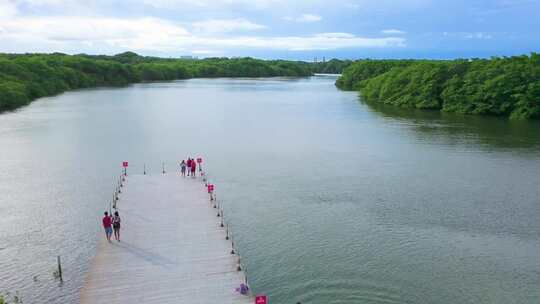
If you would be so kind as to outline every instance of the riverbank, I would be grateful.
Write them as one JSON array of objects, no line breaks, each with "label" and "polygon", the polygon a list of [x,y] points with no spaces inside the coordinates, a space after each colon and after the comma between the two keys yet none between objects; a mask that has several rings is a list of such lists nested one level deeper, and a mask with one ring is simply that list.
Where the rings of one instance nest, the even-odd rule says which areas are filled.
[{"label": "riverbank", "polygon": [[336,82],[337,87],[344,90],[358,90],[365,101],[389,104],[402,107],[437,110],[456,113],[501,116],[513,119],[540,119],[540,54],[533,53],[529,55],[488,59],[430,60],[362,60],[354,63],[343,71],[342,75]]},{"label": "riverbank", "polygon": [[113,56],[68,55],[59,53],[49,54],[0,54],[0,113],[4,111],[13,110],[26,105],[40,97],[51,96],[74,89],[110,86],[124,86],[129,84],[141,82],[196,78],[235,77],[275,77],[280,76],[297,77],[312,76],[312,68],[308,62],[277,60],[262,60],[250,58],[211,58],[199,60],[144,57],[131,52],[127,52]]}]

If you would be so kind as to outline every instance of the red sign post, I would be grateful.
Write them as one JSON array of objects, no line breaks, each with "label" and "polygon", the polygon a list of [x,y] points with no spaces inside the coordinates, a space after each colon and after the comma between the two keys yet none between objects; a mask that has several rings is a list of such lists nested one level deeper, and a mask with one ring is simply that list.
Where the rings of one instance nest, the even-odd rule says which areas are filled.
[{"label": "red sign post", "polygon": [[268,304],[267,300],[267,296],[265,295],[257,295],[255,298],[255,304]]},{"label": "red sign post", "polygon": [[198,168],[199,166],[199,173],[200,171],[202,176],[203,174],[202,169],[202,165],[203,159],[200,157],[199,156],[196,160],[199,165]]},{"label": "red sign post", "polygon": [[124,169],[124,175],[127,176],[127,171],[128,163],[127,161],[123,161],[122,165]]}]

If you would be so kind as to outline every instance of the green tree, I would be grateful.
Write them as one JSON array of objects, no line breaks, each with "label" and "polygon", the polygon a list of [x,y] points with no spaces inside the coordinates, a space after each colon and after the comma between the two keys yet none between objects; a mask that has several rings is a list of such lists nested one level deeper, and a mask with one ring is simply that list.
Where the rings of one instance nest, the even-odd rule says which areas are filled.
[{"label": "green tree", "polygon": [[505,116],[514,119],[539,118],[538,107],[540,92],[537,85],[540,80],[540,56],[534,53],[529,56],[520,56],[485,59],[441,61],[433,60],[367,60],[355,62],[345,70],[336,83],[339,88],[359,90],[364,100],[408,107],[430,109],[467,114],[479,114]]}]

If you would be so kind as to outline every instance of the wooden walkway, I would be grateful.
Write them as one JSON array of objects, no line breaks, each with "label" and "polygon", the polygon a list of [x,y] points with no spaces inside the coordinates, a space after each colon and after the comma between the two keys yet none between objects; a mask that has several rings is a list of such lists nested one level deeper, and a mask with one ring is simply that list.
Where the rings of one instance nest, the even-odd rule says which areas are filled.
[{"label": "wooden walkway", "polygon": [[132,175],[127,177],[117,206],[122,219],[121,242],[108,243],[103,235],[99,244],[97,254],[91,266],[85,285],[81,291],[81,303],[85,304],[180,303],[254,303],[253,297],[239,294],[235,290],[244,280],[244,273],[237,271],[237,256],[231,254],[231,242],[225,239],[225,229],[220,227],[220,219],[217,215],[217,209],[212,208],[206,189],[200,179],[183,178],[175,173],[163,175]]}]

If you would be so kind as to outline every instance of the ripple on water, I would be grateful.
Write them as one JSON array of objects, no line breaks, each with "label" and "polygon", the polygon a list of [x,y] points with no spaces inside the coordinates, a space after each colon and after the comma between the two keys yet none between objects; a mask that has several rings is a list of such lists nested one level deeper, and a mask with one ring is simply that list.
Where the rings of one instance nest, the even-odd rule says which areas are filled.
[{"label": "ripple on water", "polygon": [[389,304],[396,303],[413,303],[415,302],[404,299],[402,293],[399,289],[389,285],[381,285],[366,279],[357,280],[329,279],[323,281],[315,279],[297,284],[293,286],[293,290],[301,291],[298,296],[298,301],[305,303],[333,303],[337,304],[346,303],[358,303],[359,300],[362,303],[385,303]]}]

